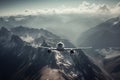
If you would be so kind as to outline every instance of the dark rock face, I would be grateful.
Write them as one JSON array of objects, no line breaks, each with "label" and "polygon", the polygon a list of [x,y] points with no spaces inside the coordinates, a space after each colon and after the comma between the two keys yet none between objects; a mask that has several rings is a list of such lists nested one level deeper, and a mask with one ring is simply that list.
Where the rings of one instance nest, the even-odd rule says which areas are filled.
[{"label": "dark rock face", "polygon": [[88,46],[87,47],[89,46],[97,48],[112,47],[120,47],[120,35],[119,37],[120,33],[120,20],[118,16],[117,18],[113,18],[103,23],[96,26],[97,27],[92,28],[87,31],[82,34],[84,35],[81,35],[81,36],[78,40],[80,46],[86,46],[84,47]]},{"label": "dark rock face", "polygon": [[105,68],[111,75],[115,80],[119,80],[120,78],[119,74],[120,76],[120,56],[115,56],[117,57],[112,57],[104,60],[104,66]]},{"label": "dark rock face", "polygon": [[[27,44],[18,37],[19,36],[13,35],[11,33],[10,39],[5,39],[5,41],[1,43],[0,44],[0,80],[44,80],[46,75],[51,75],[46,79],[59,80],[112,80],[102,72],[100,68],[91,61],[88,56],[86,56],[82,50],[76,50],[74,54],[70,54],[68,50],[60,51],[54,50],[53,49],[51,53],[48,53],[48,49],[39,47],[35,48]],[[52,76],[55,75],[55,77]],[[50,72],[45,72],[48,71]]]}]

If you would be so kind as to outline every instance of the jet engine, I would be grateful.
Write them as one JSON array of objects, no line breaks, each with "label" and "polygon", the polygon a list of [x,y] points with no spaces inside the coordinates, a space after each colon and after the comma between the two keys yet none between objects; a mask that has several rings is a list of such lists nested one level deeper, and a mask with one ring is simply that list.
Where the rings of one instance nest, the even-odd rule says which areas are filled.
[{"label": "jet engine", "polygon": [[70,54],[74,54],[76,52],[74,50],[70,50]]},{"label": "jet engine", "polygon": [[51,53],[52,52],[49,48],[48,51],[48,53]]}]

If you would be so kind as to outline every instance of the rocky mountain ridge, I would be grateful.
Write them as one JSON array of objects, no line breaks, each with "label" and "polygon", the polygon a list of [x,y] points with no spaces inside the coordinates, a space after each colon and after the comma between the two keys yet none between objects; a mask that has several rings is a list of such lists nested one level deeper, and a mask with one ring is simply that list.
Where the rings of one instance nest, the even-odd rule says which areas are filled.
[{"label": "rocky mountain ridge", "polygon": [[[2,80],[35,80],[44,80],[48,79],[55,80],[111,80],[111,78],[104,73],[100,68],[89,59],[82,50],[76,50],[74,54],[70,54],[68,50],[60,51],[54,50],[53,49],[51,53],[48,52],[48,49],[40,47],[38,47],[36,48],[29,45],[25,42],[18,36],[13,34],[10,34],[10,31],[4,28],[3,27],[0,31],[5,30],[6,32],[4,36],[6,39],[5,38],[3,43],[2,38],[2,34],[4,34],[0,32],[0,53],[1,51],[0,56],[0,78]],[[48,76],[46,78],[46,75],[50,75]],[[9,36],[10,39],[7,38]],[[7,45],[11,45],[10,47]],[[10,35],[7,34],[8,32]],[[54,77],[52,76],[55,75]],[[14,42],[14,46],[13,44]]]}]

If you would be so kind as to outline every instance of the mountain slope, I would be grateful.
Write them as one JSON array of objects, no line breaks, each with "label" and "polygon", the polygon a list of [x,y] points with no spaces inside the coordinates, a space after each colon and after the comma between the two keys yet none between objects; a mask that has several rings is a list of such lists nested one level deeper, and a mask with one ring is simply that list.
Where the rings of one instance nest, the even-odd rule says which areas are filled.
[{"label": "mountain slope", "polygon": [[[10,39],[5,39],[4,43],[0,41],[0,66],[0,79],[3,80],[43,80],[47,79],[58,80],[111,80],[108,75],[107,77],[103,71],[95,64],[91,60],[90,58],[86,56],[82,50],[76,50],[74,54],[70,54],[68,50],[60,51],[54,50],[53,49],[51,53],[48,53],[48,49],[39,47],[35,48],[29,45],[17,36],[13,34],[10,34]],[[6,28],[6,34],[10,32]],[[15,45],[11,45],[12,43],[17,44]],[[12,46],[10,48],[8,45],[10,45]],[[48,76],[46,78],[46,75],[50,75]],[[0,35],[0,38],[1,40],[1,36]],[[0,30],[1,31],[5,29]],[[55,77],[52,76],[55,75]],[[6,36],[8,36],[7,34]]]},{"label": "mountain slope", "polygon": [[24,40],[31,43],[32,44],[39,46],[40,45],[45,41],[51,46],[54,47],[56,47],[56,44],[61,41],[65,43],[64,44],[67,46],[65,47],[74,47],[74,46],[70,41],[66,39],[62,39],[58,36],[54,34],[53,33],[48,31],[48,30],[42,28],[40,29],[29,28],[21,26],[18,27],[12,28],[11,29],[11,30],[14,34],[19,36],[20,37]]},{"label": "mountain slope", "polygon": [[106,47],[120,47],[120,35],[119,37],[120,33],[120,21],[119,17],[114,18],[110,19],[109,20],[96,26],[97,27],[92,28],[87,31],[83,33],[84,34],[80,36],[78,40],[79,45],[82,46],[87,46],[87,47],[89,46],[97,48]]},{"label": "mountain slope", "polygon": [[106,58],[104,61],[104,66],[106,70],[110,73],[112,77],[114,77],[115,80],[119,80],[120,78],[119,74],[120,76],[120,62],[119,64],[120,60],[120,56],[116,56],[114,57]]}]

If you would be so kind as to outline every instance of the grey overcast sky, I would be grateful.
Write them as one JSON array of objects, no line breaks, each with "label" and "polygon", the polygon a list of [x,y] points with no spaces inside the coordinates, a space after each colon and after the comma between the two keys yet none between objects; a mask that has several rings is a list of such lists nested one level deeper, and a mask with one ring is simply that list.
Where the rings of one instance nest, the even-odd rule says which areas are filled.
[{"label": "grey overcast sky", "polygon": [[2,8],[9,7],[9,6],[16,7],[16,8],[21,5],[23,5],[20,7],[27,7],[28,5],[28,8],[30,4],[32,8],[33,7],[38,7],[39,4],[39,7],[44,7],[55,6],[53,7],[58,6],[65,4],[67,4],[71,6],[72,3],[74,5],[72,6],[77,5],[80,3],[84,1],[87,1],[92,3],[96,3],[111,4],[115,4],[119,2],[120,0],[0,0],[0,6],[1,4]]},{"label": "grey overcast sky", "polygon": [[33,10],[37,9],[50,8],[59,8],[63,6],[63,5],[69,7],[76,7],[80,5],[78,4],[80,4],[84,1],[91,3],[100,4],[107,4],[113,6],[118,3],[119,3],[120,0],[0,0],[0,15],[8,15],[10,14],[19,13],[27,9],[31,9]]}]

